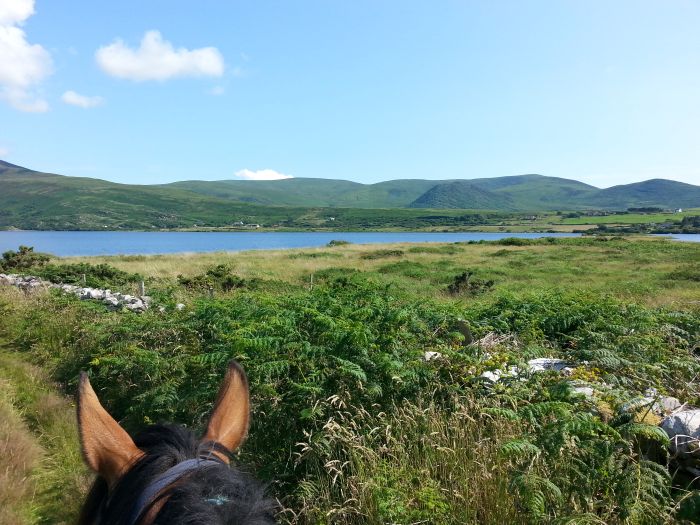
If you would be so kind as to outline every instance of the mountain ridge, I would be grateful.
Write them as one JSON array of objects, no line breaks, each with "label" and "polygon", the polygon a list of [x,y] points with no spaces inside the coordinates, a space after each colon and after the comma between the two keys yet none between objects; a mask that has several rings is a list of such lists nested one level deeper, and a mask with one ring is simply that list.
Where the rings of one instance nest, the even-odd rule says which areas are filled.
[{"label": "mountain ridge", "polygon": [[[488,178],[436,180],[420,179],[400,179],[369,184],[333,179],[294,178],[275,181],[186,181],[157,185],[121,184],[98,179],[39,172],[0,160],[0,227],[16,227],[32,229],[81,229],[96,225],[106,228],[144,229],[161,228],[185,228],[206,225],[244,223],[288,224],[318,226],[323,217],[338,215],[341,209],[385,217],[431,210],[465,210],[495,212],[526,212],[597,209],[604,210],[622,210],[632,207],[659,207],[669,209],[700,207],[700,186],[663,179],[654,179],[602,189],[571,179],[530,174]],[[372,224],[382,225],[376,218]]]}]

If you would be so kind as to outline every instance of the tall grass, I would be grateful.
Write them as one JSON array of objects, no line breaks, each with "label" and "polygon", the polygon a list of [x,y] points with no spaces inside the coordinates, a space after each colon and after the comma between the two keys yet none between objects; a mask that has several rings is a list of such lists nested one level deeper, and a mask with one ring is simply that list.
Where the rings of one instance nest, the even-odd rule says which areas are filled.
[{"label": "tall grass", "polygon": [[22,525],[32,522],[32,514],[31,501],[35,487],[30,475],[40,462],[42,451],[35,441],[26,427],[22,418],[15,405],[12,385],[9,380],[2,378],[0,382],[0,459],[0,506],[0,525]]},{"label": "tall grass", "polygon": [[[86,491],[91,476],[83,464],[79,449],[73,405],[59,393],[60,389],[55,385],[47,372],[28,363],[4,344],[0,344],[0,479],[0,519],[0,523],[15,524],[66,524],[73,523],[77,517],[78,505]],[[10,300],[21,309],[16,314],[36,303],[30,299],[9,291]],[[46,331],[44,327],[37,327],[46,338],[52,348],[56,348],[61,337],[59,333]],[[0,334],[0,343],[7,336],[6,332]],[[3,298],[9,297],[6,289]]]},{"label": "tall grass", "polygon": [[319,434],[308,434],[298,453],[298,459],[307,463],[300,508],[286,511],[291,522],[297,522],[302,515],[301,522],[358,524],[373,523],[425,523],[458,524],[470,523],[499,524],[517,522],[519,514],[509,489],[508,470],[499,457],[499,445],[515,432],[507,422],[498,421],[480,412],[479,404],[469,399],[460,399],[450,411],[431,403],[424,405],[406,401],[386,412],[373,413],[344,406],[338,398],[331,400],[339,410],[334,417],[329,417]]}]

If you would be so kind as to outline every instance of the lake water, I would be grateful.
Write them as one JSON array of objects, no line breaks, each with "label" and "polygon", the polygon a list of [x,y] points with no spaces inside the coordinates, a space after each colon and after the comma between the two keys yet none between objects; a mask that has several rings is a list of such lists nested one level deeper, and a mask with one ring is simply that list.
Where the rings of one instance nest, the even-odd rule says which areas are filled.
[{"label": "lake water", "polygon": [[316,247],[323,246],[333,239],[349,241],[356,244],[410,242],[461,242],[473,240],[494,240],[510,237],[532,238],[547,237],[578,236],[575,234],[523,233],[438,233],[416,232],[138,232],[97,231],[92,232],[36,231],[0,231],[0,251],[15,250],[21,245],[32,246],[38,251],[64,256],[112,255],[123,254],[157,254],[187,252],[235,251],[261,249],[278,249]]},{"label": "lake water", "polygon": [[[120,232],[110,231],[104,232],[0,231],[0,251],[16,250],[19,245],[33,246],[37,251],[46,252],[61,256],[113,255],[122,254],[156,254],[188,252],[235,251],[259,249],[279,249],[325,246],[332,239],[344,240],[357,244],[411,242],[459,242],[485,240],[496,240],[508,237],[530,238],[549,237],[573,237],[579,234],[533,233],[480,233],[476,232],[460,233],[394,232]],[[683,240],[700,242],[700,235],[679,235]]]}]

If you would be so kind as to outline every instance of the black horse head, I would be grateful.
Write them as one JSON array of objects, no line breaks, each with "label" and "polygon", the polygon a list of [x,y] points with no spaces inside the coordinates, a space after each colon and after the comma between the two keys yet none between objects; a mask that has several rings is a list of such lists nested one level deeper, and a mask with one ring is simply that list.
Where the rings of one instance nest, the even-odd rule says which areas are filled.
[{"label": "black horse head", "polygon": [[81,512],[80,525],[190,525],[201,524],[224,525],[274,525],[275,503],[265,496],[263,487],[250,476],[230,466],[229,456],[242,442],[247,434],[249,418],[249,396],[247,379],[240,365],[231,362],[204,435],[200,440],[188,429],[175,425],[152,425],[133,439],[102,407],[86,375],[81,375],[77,407],[81,446],[86,463],[98,474]]}]

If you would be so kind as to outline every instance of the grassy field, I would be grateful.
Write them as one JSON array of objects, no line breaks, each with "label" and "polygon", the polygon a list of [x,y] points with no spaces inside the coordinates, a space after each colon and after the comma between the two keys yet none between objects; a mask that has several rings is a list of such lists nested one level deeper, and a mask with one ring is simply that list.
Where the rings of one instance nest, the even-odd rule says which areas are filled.
[{"label": "grassy field", "polygon": [[623,238],[599,239],[558,239],[555,243],[545,240],[519,245],[518,240],[492,243],[416,244],[354,245],[298,250],[258,251],[223,253],[73,258],[63,259],[69,263],[81,262],[106,263],[125,271],[159,279],[175,279],[178,275],[191,276],[202,273],[212,265],[227,264],[240,276],[247,279],[281,280],[296,285],[309,285],[313,275],[330,271],[361,271],[405,291],[428,297],[449,299],[444,291],[455,275],[469,268],[478,277],[495,281],[494,290],[512,292],[558,288],[609,292],[620,298],[635,300],[651,305],[661,304],[681,307],[699,300],[698,261],[700,257],[700,245],[693,243],[678,243],[663,239],[643,240],[628,240]]},{"label": "grassy field", "polygon": [[[633,404],[649,387],[693,405],[700,404],[700,265],[700,245],[659,239],[577,238],[447,244],[342,245],[314,249],[226,253],[58,259],[23,272],[78,280],[82,274],[115,290],[129,291],[142,277],[158,306],[142,314],[107,310],[100,304],[51,293],[24,294],[0,287],[0,334],[9,344],[0,358],[0,375],[10,394],[0,400],[15,437],[6,442],[26,443],[26,469],[13,468],[20,490],[5,508],[29,524],[67,521],[85,487],[84,469],[77,464],[75,432],[61,401],[50,412],[62,423],[36,428],[34,416],[46,404],[38,400],[53,389],[48,379],[38,386],[33,374],[48,374],[71,393],[79,370],[86,370],[108,409],[132,432],[153,421],[168,420],[202,428],[226,363],[233,357],[244,365],[250,379],[253,407],[252,428],[239,458],[267,482],[281,503],[280,522],[292,525],[576,523],[643,525],[699,522],[700,488],[673,474],[674,466],[664,451],[669,442],[655,425],[659,417]],[[534,357],[557,357],[570,363],[571,373],[507,375]],[[70,496],[71,502],[47,507],[51,489]],[[507,374],[496,384],[484,378],[484,374]],[[591,388],[591,398],[575,392],[578,387]],[[439,358],[426,362],[424,352],[438,352]]]},{"label": "grassy field", "polygon": [[578,224],[645,224],[654,223],[658,224],[681,220],[684,217],[695,216],[700,215],[700,209],[696,208],[677,213],[676,212],[662,213],[631,213],[618,215],[596,216],[584,216],[577,218],[565,218],[561,219],[562,224],[569,224],[573,225]]}]

